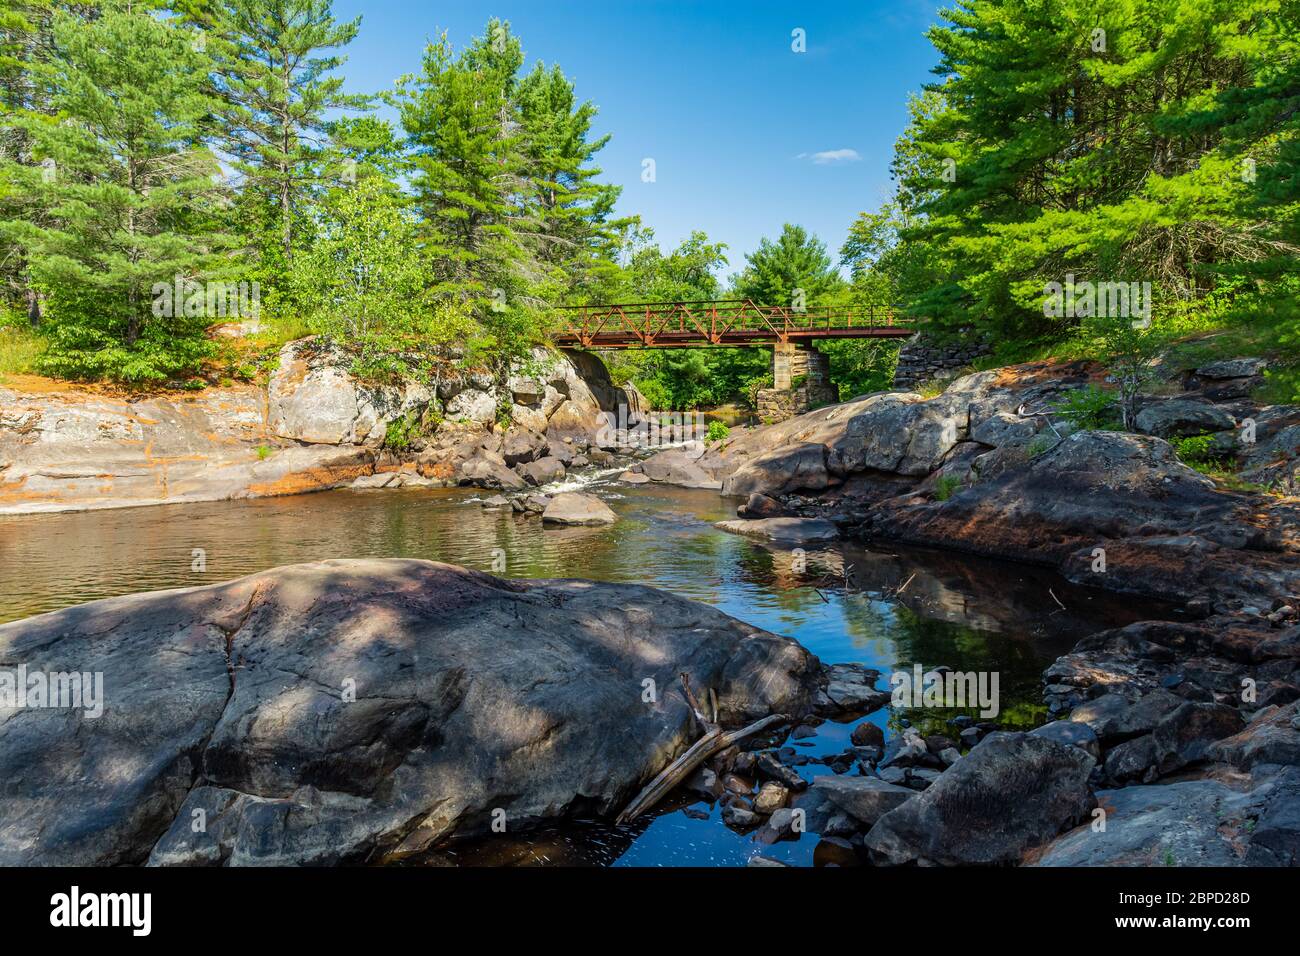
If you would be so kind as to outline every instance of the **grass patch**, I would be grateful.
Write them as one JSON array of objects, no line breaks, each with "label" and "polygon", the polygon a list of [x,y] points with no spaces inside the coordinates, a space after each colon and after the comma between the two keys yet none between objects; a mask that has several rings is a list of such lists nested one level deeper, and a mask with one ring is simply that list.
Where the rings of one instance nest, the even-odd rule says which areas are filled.
[{"label": "grass patch", "polygon": [[44,351],[45,343],[41,336],[22,325],[0,325],[0,380],[9,375],[34,373],[38,359]]},{"label": "grass patch", "polygon": [[951,498],[961,487],[963,483],[962,479],[955,475],[942,475],[937,480],[934,489],[934,497],[936,501],[945,502]]}]

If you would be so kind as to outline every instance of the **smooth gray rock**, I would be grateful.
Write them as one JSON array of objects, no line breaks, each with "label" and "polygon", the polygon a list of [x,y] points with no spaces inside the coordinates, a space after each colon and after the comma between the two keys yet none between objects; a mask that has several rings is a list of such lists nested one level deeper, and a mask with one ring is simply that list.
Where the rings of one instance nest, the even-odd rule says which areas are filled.
[{"label": "smooth gray rock", "polygon": [[1031,864],[1038,866],[1294,866],[1300,863],[1300,768],[1268,766],[1266,771],[1245,780],[1246,787],[1229,786],[1219,780],[1203,779],[1099,791],[1098,802],[1105,811],[1105,831],[1094,829],[1091,821],[1054,839]]},{"label": "smooth gray rock", "polygon": [[839,482],[827,472],[825,446],[814,443],[802,443],[787,447],[781,447],[761,455],[745,464],[724,479],[721,488],[723,495],[745,497],[757,493],[773,496],[798,491],[821,491]]},{"label": "smooth gray rock", "polygon": [[840,536],[837,527],[827,519],[794,517],[771,517],[773,518],[750,519],[739,518],[716,522],[714,526],[721,530],[748,537],[760,538],[784,544],[831,540]]},{"label": "smooth gray rock", "polygon": [[566,471],[565,467],[558,459],[547,456],[517,466],[516,470],[530,485],[541,486],[556,481],[564,477]]},{"label": "smooth gray rock", "polygon": [[876,778],[863,776],[853,777],[833,775],[824,775],[813,779],[812,788],[825,793],[831,802],[867,826],[873,825],[880,817],[916,796],[916,792],[909,788],[892,784]]},{"label": "smooth gray rock", "polygon": [[1210,744],[1206,751],[1207,759],[1227,762],[1240,769],[1248,769],[1259,763],[1268,763],[1300,765],[1300,728],[1296,727],[1300,715],[1300,701],[1295,701],[1283,707],[1273,706],[1262,708],[1253,716],[1248,725],[1239,732]]},{"label": "smooth gray rock", "polygon": [[[0,659],[37,669],[103,671],[106,705],[98,720],[72,710],[18,710],[0,722],[0,865],[315,864],[374,862],[421,854],[443,839],[487,833],[494,808],[503,810],[511,831],[572,815],[614,813],[695,737],[687,705],[674,688],[685,670],[695,686],[716,688],[723,724],[735,727],[772,712],[797,714],[810,705],[819,665],[795,642],[761,631],[709,608],[651,588],[577,581],[508,581],[449,565],[413,560],[357,560],[287,566],[219,585],[107,599],[0,626]],[[664,689],[654,705],[641,700],[647,677]],[[197,809],[205,812],[205,832],[192,832]]]},{"label": "smooth gray rock", "polygon": [[690,488],[717,489],[721,488],[721,483],[697,464],[696,459],[682,449],[669,449],[651,457],[635,466],[631,471],[643,474],[651,481]]},{"label": "smooth gray rock", "polygon": [[591,495],[565,492],[554,495],[542,514],[543,521],[562,525],[601,525],[614,523],[617,519],[616,514],[603,502]]},{"label": "smooth gray rock", "polygon": [[1232,416],[1222,409],[1208,403],[1183,400],[1170,400],[1147,406],[1138,413],[1135,423],[1139,431],[1162,437],[1180,436],[1222,431],[1234,427],[1235,421]]},{"label": "smooth gray rock", "polygon": [[1259,374],[1267,367],[1267,363],[1264,359],[1255,357],[1217,361],[1195,369],[1195,373],[1198,377],[1221,380],[1250,377]]},{"label": "smooth gray rock", "polygon": [[372,386],[357,381],[348,370],[349,356],[340,349],[323,345],[316,338],[289,342],[280,350],[278,362],[268,381],[268,424],[274,433],[283,438],[318,444],[357,444],[382,439],[387,423],[408,412],[421,410],[434,396],[425,386],[412,381],[398,386]]},{"label": "smooth gray rock", "polygon": [[1100,758],[1100,748],[1096,734],[1088,724],[1068,720],[1050,722],[1029,732],[1065,745],[1073,745],[1081,748],[1096,760]]}]

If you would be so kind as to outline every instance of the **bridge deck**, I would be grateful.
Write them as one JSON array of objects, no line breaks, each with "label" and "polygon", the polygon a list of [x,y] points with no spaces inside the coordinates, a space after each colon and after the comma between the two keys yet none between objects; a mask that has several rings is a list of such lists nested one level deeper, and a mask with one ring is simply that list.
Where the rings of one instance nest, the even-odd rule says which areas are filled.
[{"label": "bridge deck", "polygon": [[891,308],[795,310],[783,307],[758,306],[748,300],[708,302],[644,303],[575,306],[559,309],[563,321],[552,337],[557,345],[607,349],[638,347],[694,347],[711,344],[737,346],[782,344],[832,338],[905,338],[915,333],[910,320]]}]

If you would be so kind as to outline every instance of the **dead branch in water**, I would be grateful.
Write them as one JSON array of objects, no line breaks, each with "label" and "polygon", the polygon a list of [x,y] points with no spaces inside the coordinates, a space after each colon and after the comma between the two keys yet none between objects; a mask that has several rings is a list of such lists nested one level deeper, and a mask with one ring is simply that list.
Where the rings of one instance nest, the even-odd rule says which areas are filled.
[{"label": "dead branch in water", "polygon": [[696,721],[705,734],[656,776],[619,815],[616,822],[621,824],[636,818],[650,809],[688,776],[709,757],[739,741],[771,726],[789,720],[784,714],[771,715],[735,731],[723,732],[717,724],[717,700],[712,688],[708,693],[712,706],[712,721],[706,716],[690,685],[688,677],[684,672],[681,676],[685,696]]}]

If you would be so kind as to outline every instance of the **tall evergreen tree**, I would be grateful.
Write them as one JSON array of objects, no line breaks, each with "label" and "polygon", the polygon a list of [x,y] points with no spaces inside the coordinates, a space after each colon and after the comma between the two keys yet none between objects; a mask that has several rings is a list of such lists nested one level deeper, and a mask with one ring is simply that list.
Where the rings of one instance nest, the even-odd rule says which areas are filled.
[{"label": "tall evergreen tree", "polygon": [[521,271],[527,254],[515,228],[522,223],[518,200],[522,187],[521,135],[512,93],[522,54],[518,41],[493,20],[487,33],[457,57],[445,34],[425,49],[421,73],[400,80],[396,100],[411,153],[413,202],[422,219],[422,234],[434,274],[433,292],[452,296],[485,311],[501,301],[502,295],[522,292]]},{"label": "tall evergreen tree", "polygon": [[777,240],[762,239],[758,248],[746,257],[746,266],[736,281],[736,294],[741,298],[751,299],[756,305],[802,308],[823,304],[829,296],[842,290],[843,283],[824,244],[801,226],[786,224]]},{"label": "tall evergreen tree", "polygon": [[337,170],[329,167],[329,115],[333,111],[368,107],[369,98],[343,92],[343,77],[336,72],[347,59],[336,51],[355,39],[361,18],[339,24],[331,13],[330,0],[183,0],[186,18],[204,31],[217,64],[216,90],[223,102],[223,148],[234,156],[238,169],[245,175],[244,208],[266,232],[259,243],[269,278],[282,274],[292,265],[296,232],[308,217],[310,197],[324,179],[337,177]]},{"label": "tall evergreen tree", "polygon": [[523,137],[523,153],[529,189],[530,229],[539,261],[548,268],[562,294],[584,289],[610,275],[615,268],[614,255],[621,225],[610,221],[620,188],[595,181],[601,170],[591,165],[596,153],[608,143],[609,135],[592,139],[591,124],[597,109],[589,102],[577,103],[573,84],[556,65],[548,69],[540,62],[521,80],[517,93]]},{"label": "tall evergreen tree", "polygon": [[52,108],[59,121],[32,115],[21,118],[37,167],[6,163],[6,176],[30,201],[48,210],[49,221],[7,220],[0,227],[7,238],[21,245],[30,262],[34,283],[49,295],[50,346],[43,360],[46,371],[67,376],[109,376],[133,382],[160,380],[192,370],[209,349],[205,336],[206,314],[185,314],[185,309],[156,310],[153,289],[158,283],[170,287],[177,277],[207,277],[227,265],[221,254],[228,239],[221,230],[227,195],[219,182],[220,166],[202,144],[215,104],[203,91],[210,60],[194,48],[190,34],[156,17],[155,10],[137,1],[131,4],[109,2],[92,23],[61,12],[52,23],[56,54],[51,65]]}]

